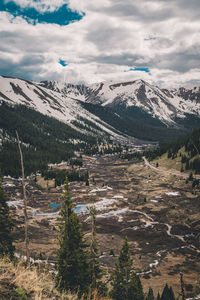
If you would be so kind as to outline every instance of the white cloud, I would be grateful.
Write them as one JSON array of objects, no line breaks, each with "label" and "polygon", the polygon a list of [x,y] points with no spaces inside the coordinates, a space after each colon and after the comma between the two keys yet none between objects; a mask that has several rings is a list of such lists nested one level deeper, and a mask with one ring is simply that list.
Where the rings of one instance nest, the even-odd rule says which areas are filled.
[{"label": "white cloud", "polygon": [[48,11],[51,12],[58,9],[60,7],[65,4],[68,4],[68,1],[66,0],[39,0],[35,1],[31,0],[4,0],[5,3],[14,2],[18,5],[23,8],[35,8],[37,11],[44,12]]},{"label": "white cloud", "polygon": [[[36,80],[50,79],[65,80],[69,82],[85,82],[92,83],[107,80],[129,80],[141,78],[153,83],[172,86],[181,85],[191,82],[199,82],[200,68],[200,41],[199,0],[167,0],[142,0],[138,1],[126,0],[73,0],[44,1],[16,0],[14,1],[23,7],[33,6],[41,11],[45,9],[52,11],[58,8],[65,3],[68,3],[71,9],[87,13],[81,21],[64,26],[53,24],[39,24],[33,26],[20,17],[14,18],[9,14],[4,12],[0,12],[0,37],[1,41],[0,48],[1,53],[0,66],[0,73],[13,72],[13,75]],[[131,67],[145,67],[150,69],[151,75],[141,71],[125,72]],[[60,58],[66,61],[68,65],[64,67],[58,64]]]}]

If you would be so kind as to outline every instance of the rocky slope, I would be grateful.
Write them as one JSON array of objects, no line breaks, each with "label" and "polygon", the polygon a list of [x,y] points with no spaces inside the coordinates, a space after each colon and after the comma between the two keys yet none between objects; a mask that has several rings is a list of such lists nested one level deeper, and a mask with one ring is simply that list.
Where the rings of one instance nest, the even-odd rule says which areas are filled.
[{"label": "rocky slope", "polygon": [[200,127],[200,120],[199,116],[200,108],[200,87],[195,87],[191,89],[182,88],[174,90],[161,89],[142,80],[138,80],[127,82],[106,82],[90,85],[75,85],[54,81],[32,82],[15,78],[11,78],[0,76],[0,100],[9,103],[10,105],[21,104],[68,124],[73,128],[87,134],[110,136],[120,141],[129,136],[147,140],[162,140],[165,135],[169,141],[172,137],[177,137],[194,129]]},{"label": "rocky slope", "polygon": [[[6,102],[12,106],[18,104],[24,105],[37,111],[43,114],[57,119],[58,120],[68,124],[73,128],[87,134],[101,135],[104,134],[109,135],[115,137],[120,137],[124,135],[119,132],[101,120],[96,116],[85,109],[81,106],[79,98],[77,94],[75,99],[69,96],[67,92],[61,93],[54,88],[52,89],[44,87],[40,84],[15,78],[9,78],[1,76],[0,79],[0,102]],[[51,84],[48,86],[52,88]]]},{"label": "rocky slope", "polygon": [[195,87],[191,89],[183,88],[173,90],[161,89],[142,80],[135,80],[135,81],[115,83],[111,82],[105,82],[88,86],[63,84],[54,81],[48,82],[42,82],[41,85],[50,89],[61,93],[75,99],[78,99],[85,102],[124,110],[130,110],[130,108],[137,108],[154,118],[159,120],[167,126],[176,126],[177,124],[176,118],[186,118],[187,114],[191,115],[198,116],[200,111],[200,87]]}]

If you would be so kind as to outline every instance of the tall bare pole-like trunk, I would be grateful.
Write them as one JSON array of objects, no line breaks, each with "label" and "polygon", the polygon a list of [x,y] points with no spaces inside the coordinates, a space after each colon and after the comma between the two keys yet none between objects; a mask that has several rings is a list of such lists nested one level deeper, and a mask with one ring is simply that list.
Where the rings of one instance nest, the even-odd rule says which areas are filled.
[{"label": "tall bare pole-like trunk", "polygon": [[27,206],[27,199],[26,195],[25,180],[24,169],[23,156],[20,143],[18,132],[16,131],[17,140],[18,142],[18,146],[20,154],[21,165],[22,173],[22,185],[23,189],[24,205],[24,218],[25,234],[25,238],[26,256],[26,261],[28,265],[30,262],[30,254],[29,245],[28,228],[28,223]]},{"label": "tall bare pole-like trunk", "polygon": [[180,272],[180,278],[181,288],[181,292],[182,300],[185,300],[186,299],[185,292],[185,286],[183,278],[183,274],[184,273]]},{"label": "tall bare pole-like trunk", "polygon": [[89,211],[91,219],[92,231],[91,233],[92,235],[90,248],[91,254],[91,259],[92,277],[92,283],[91,285],[92,291],[93,293],[96,287],[96,282],[95,265],[95,256],[96,258],[95,248],[96,244],[95,246],[96,230],[95,226],[96,220],[96,210],[94,206],[89,208]]}]

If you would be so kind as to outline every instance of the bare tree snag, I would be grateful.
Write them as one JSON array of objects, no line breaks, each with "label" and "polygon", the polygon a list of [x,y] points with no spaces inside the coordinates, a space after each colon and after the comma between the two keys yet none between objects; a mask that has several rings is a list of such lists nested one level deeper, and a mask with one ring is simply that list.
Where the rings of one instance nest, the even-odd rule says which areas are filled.
[{"label": "bare tree snag", "polygon": [[27,206],[27,199],[26,195],[25,180],[24,169],[23,156],[20,143],[18,132],[16,131],[17,140],[18,144],[18,148],[19,148],[21,164],[22,174],[22,185],[23,189],[24,205],[24,218],[25,234],[25,238],[26,256],[26,261],[28,265],[30,262],[30,254],[29,245],[28,228],[28,223]]},{"label": "bare tree snag", "polygon": [[90,247],[91,256],[91,260],[92,276],[92,282],[91,286],[93,293],[96,287],[96,279],[95,268],[96,250],[97,245],[96,244],[96,210],[95,206],[91,206],[90,208],[89,206],[89,212],[91,219],[92,230],[91,235],[92,235]]}]

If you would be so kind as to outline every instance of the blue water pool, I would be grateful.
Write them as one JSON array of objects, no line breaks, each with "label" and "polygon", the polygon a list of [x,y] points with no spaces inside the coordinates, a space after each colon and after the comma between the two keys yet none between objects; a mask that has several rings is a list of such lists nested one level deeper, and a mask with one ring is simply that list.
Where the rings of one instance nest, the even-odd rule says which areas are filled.
[{"label": "blue water pool", "polygon": [[85,205],[77,205],[74,210],[77,214],[83,213],[87,210],[87,206]]},{"label": "blue water pool", "polygon": [[[77,205],[76,207],[75,205],[74,211],[78,214],[84,213],[87,209],[87,206],[85,205]],[[61,203],[52,203],[51,205],[50,203],[50,207],[53,211],[53,209],[57,209],[56,208],[61,206]]]},{"label": "blue water pool", "polygon": [[51,205],[50,203],[50,208],[53,209],[54,209],[61,206],[61,203],[52,203]]}]

